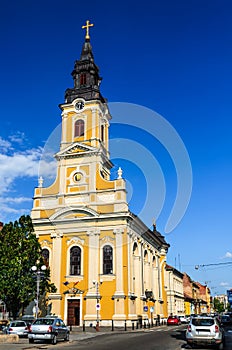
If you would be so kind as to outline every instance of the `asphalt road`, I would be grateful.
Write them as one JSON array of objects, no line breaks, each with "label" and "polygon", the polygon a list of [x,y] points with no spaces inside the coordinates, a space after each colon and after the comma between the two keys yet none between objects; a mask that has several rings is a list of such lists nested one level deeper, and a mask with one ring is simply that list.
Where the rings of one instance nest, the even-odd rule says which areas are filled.
[{"label": "asphalt road", "polygon": [[[164,327],[142,330],[135,332],[130,331],[126,332],[101,334],[100,332],[97,334],[83,334],[79,333],[77,336],[71,335],[71,342],[59,342],[56,346],[53,345],[42,343],[29,344],[27,339],[20,339],[19,343],[11,344],[0,344],[0,350],[33,350],[37,349],[78,350],[139,350],[143,349],[150,350],[179,350],[188,349],[184,335],[186,326],[176,326],[170,327],[164,326]],[[226,329],[226,342],[224,350],[232,350],[232,328]],[[199,347],[198,350],[202,350],[204,349]]]}]

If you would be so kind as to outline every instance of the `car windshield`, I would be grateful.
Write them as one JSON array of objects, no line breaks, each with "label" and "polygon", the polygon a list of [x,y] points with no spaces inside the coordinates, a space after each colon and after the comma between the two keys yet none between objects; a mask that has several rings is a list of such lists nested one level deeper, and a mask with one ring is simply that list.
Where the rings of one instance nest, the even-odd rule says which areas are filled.
[{"label": "car windshield", "polygon": [[54,319],[49,319],[45,318],[47,319],[38,319],[32,324],[37,325],[52,325],[54,321]]},{"label": "car windshield", "polygon": [[193,318],[192,320],[192,324],[195,326],[212,326],[214,323],[214,319],[208,318]]}]

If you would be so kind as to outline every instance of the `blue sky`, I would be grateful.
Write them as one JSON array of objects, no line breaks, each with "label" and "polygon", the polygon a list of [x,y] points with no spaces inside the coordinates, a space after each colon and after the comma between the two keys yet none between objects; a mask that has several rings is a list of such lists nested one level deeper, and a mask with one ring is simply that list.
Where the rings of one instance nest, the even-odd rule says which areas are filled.
[{"label": "blue sky", "polygon": [[[119,165],[123,168],[123,175],[127,180],[130,209],[139,216],[148,196],[149,201],[144,220],[150,228],[155,213],[161,211],[156,219],[157,228],[171,245],[168,255],[168,263],[186,272],[195,280],[208,283],[214,294],[223,292],[232,286],[232,265],[205,266],[196,270],[194,265],[232,262],[231,227],[230,223],[232,191],[231,186],[232,171],[231,152],[232,148],[231,127],[232,31],[231,16],[232,6],[230,1],[202,0],[170,0],[144,1],[137,5],[132,1],[78,1],[42,0],[38,2],[26,0],[16,1],[1,4],[0,23],[1,53],[0,60],[0,81],[1,121],[0,144],[0,189],[1,221],[6,222],[17,219],[20,215],[30,212],[34,188],[37,184],[39,162],[44,146],[59,124],[61,119],[58,105],[63,102],[65,89],[73,86],[71,74],[75,60],[79,59],[85,33],[81,28],[87,19],[92,20],[91,39],[95,60],[103,78],[101,90],[111,105],[112,121],[111,136],[113,150],[112,155],[115,166],[112,170],[112,176],[116,176]],[[177,174],[172,158],[163,143],[144,129],[151,127],[154,120],[142,112],[141,117],[144,128],[140,129],[114,121],[114,102],[131,106],[138,105],[144,110],[153,111],[166,120],[178,134],[188,153],[191,164],[193,178],[191,199],[181,221],[170,233],[164,231],[174,203],[177,189]],[[128,154],[120,154],[120,147],[125,140],[138,150],[138,159],[131,161]],[[43,176],[51,182],[51,167],[43,165]],[[154,175],[148,166],[153,163],[155,168]],[[135,116],[134,125],[139,123],[139,116]],[[165,193],[162,187],[165,182]]]}]

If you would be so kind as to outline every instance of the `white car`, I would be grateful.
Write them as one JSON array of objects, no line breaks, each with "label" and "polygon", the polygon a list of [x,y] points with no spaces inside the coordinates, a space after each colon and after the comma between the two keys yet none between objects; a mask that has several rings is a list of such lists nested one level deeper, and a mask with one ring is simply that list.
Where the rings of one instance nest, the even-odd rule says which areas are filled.
[{"label": "white car", "polygon": [[220,350],[222,350],[224,346],[224,331],[219,322],[217,318],[213,317],[205,316],[198,316],[194,317],[191,317],[189,324],[186,331],[186,338],[187,344],[191,346],[198,345],[209,345],[216,346]]},{"label": "white car", "polygon": [[9,326],[7,326],[4,330],[5,333],[10,334],[16,334],[20,337],[27,337],[28,335],[28,328],[26,322],[25,322],[21,320],[15,320],[10,322]]},{"label": "white car", "polygon": [[185,316],[181,316],[179,317],[182,324],[187,324],[189,322],[189,318],[188,318]]}]

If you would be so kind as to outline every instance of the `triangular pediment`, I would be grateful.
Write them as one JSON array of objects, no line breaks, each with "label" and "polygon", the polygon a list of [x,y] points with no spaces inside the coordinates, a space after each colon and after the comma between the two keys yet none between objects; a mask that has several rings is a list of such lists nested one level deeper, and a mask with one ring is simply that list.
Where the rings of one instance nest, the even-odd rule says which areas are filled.
[{"label": "triangular pediment", "polygon": [[75,154],[86,153],[90,153],[88,152],[94,153],[92,152],[97,152],[97,148],[87,145],[83,143],[75,142],[68,146],[64,149],[55,154],[56,159],[57,158],[63,157],[67,157],[74,156]]}]

